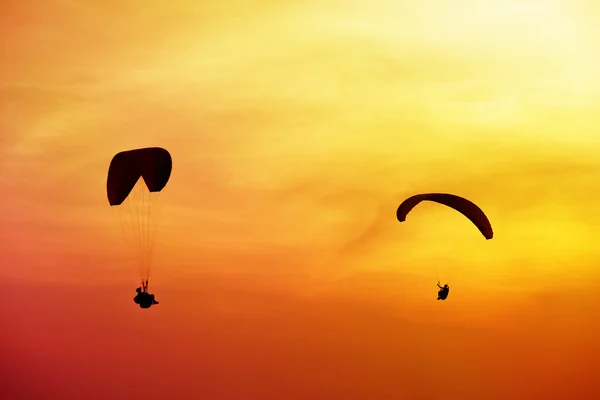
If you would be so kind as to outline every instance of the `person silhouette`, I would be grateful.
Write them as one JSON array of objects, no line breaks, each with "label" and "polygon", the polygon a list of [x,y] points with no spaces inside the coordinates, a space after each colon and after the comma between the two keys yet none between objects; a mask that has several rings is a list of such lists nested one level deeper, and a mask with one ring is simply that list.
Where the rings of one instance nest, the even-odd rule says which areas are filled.
[{"label": "person silhouette", "polygon": [[448,298],[449,291],[449,287],[446,283],[444,286],[440,286],[439,280],[437,284],[437,285],[440,289],[438,292],[438,296],[437,300],[446,300],[447,296]]},{"label": "person silhouette", "polygon": [[155,299],[154,294],[147,293],[147,286],[148,288],[147,281],[140,287],[136,288],[137,293],[133,300],[137,304],[142,308],[149,308],[153,305],[160,304]]}]

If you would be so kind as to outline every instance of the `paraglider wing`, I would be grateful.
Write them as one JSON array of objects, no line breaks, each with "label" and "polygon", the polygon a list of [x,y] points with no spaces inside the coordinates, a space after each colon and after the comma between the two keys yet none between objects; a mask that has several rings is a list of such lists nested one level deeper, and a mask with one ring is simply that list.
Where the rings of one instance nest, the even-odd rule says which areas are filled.
[{"label": "paraglider wing", "polygon": [[107,180],[107,194],[109,202],[111,206],[120,205],[128,196],[141,176],[150,192],[158,192],[162,190],[169,180],[172,168],[172,160],[168,151],[162,148],[154,147],[127,151],[116,154],[113,158],[110,165]]},{"label": "paraglider wing", "polygon": [[493,239],[493,232],[492,227],[487,217],[479,207],[467,199],[452,194],[436,193],[429,193],[427,194],[421,194],[413,196],[405,200],[397,209],[397,218],[400,222],[404,222],[408,213],[422,201],[430,201],[445,205],[452,208],[461,213],[471,221],[476,226],[486,239]]},{"label": "paraglider wing", "polygon": [[154,248],[160,210],[160,195],[169,180],[172,169],[172,159],[168,151],[162,148],[152,147],[120,152],[113,157],[109,167],[106,185],[108,201],[117,215],[126,240],[134,252],[139,269],[142,286],[146,292],[153,260]]}]

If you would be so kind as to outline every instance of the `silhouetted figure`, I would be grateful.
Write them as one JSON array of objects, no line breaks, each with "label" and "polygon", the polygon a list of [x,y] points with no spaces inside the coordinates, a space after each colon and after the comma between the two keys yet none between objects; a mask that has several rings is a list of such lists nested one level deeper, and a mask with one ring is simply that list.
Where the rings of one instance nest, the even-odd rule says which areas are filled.
[{"label": "silhouetted figure", "polygon": [[449,291],[449,287],[446,283],[443,287],[441,287],[438,281],[437,285],[440,289],[438,292],[438,296],[437,300],[444,300],[448,297]]},{"label": "silhouetted figure", "polygon": [[147,293],[148,287],[148,281],[142,282],[142,287],[136,288],[137,295],[134,298],[134,302],[142,308],[149,308],[153,305],[160,304],[155,299],[155,295]]}]

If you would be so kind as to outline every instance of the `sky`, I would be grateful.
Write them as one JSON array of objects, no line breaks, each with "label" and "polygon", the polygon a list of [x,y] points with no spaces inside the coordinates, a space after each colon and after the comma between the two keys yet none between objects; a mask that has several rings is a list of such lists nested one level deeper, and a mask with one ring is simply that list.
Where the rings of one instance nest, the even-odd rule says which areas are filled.
[{"label": "sky", "polygon": [[[596,2],[566,0],[272,1],[40,0],[34,5],[7,0],[0,15],[0,309],[2,332],[0,343],[0,397],[14,399],[435,399],[599,399],[600,311],[594,291],[599,287],[597,229],[600,223],[599,186],[600,8]],[[161,213],[150,285],[161,305],[142,311],[132,301],[139,278],[114,212],[106,199],[106,176],[111,157],[119,151],[148,146],[164,146],[173,156],[173,173],[161,197]],[[402,225],[394,217],[401,200],[420,192],[451,192],[471,199],[487,213],[496,235],[487,242],[461,214],[437,204],[421,204]],[[436,301],[436,280],[448,281],[452,289],[447,302]]]}]

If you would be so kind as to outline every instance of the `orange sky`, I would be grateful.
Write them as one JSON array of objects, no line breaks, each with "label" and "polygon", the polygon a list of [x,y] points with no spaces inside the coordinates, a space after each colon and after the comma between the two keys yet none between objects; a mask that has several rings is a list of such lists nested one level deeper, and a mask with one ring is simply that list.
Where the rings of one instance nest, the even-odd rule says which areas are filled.
[{"label": "orange sky", "polygon": [[[600,221],[598,174],[600,82],[600,8],[595,2],[558,0],[353,1],[218,1],[48,0],[31,7],[22,2],[3,2],[0,17],[0,246],[0,315],[3,331],[0,348],[0,398],[81,399],[435,399],[444,391],[446,399],[599,399],[600,311],[592,292],[598,285],[596,231]],[[132,303],[137,276],[104,191],[109,159],[120,150],[157,145],[167,148],[174,158],[173,175],[163,194],[163,210],[151,286],[161,304],[145,312]],[[423,204],[401,225],[393,218],[400,200],[426,190],[457,193],[478,202],[491,219],[497,237],[486,242],[464,217],[441,206]],[[437,273],[454,288],[447,302],[435,302]]]}]

